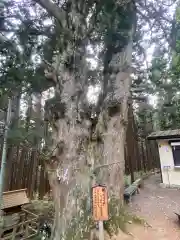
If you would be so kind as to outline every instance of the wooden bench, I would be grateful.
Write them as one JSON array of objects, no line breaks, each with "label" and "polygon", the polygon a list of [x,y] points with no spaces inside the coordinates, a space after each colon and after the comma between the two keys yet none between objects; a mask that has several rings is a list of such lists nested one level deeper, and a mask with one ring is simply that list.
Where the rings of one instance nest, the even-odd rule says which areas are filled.
[{"label": "wooden bench", "polygon": [[132,195],[136,193],[134,192],[136,192],[138,187],[137,186],[132,184],[132,185],[129,186],[129,187],[125,189],[124,194],[124,199],[127,201],[125,202],[130,202],[131,200]]},{"label": "wooden bench", "polygon": [[138,179],[134,182],[128,187],[125,189],[124,194],[124,198],[126,202],[130,202],[132,197],[135,193],[139,193],[139,189],[142,185],[142,179],[138,178],[140,179]]},{"label": "wooden bench", "polygon": [[38,216],[22,208],[27,204],[31,202],[30,201],[27,196],[26,191],[26,189],[21,189],[19,190],[11,191],[3,193],[3,203],[1,209],[3,217],[2,216],[2,221],[0,229],[0,239],[3,240],[14,240],[19,239],[24,240],[37,235],[38,233]]},{"label": "wooden bench", "polygon": [[132,185],[138,185],[136,186],[141,187],[142,183],[142,179],[140,178],[136,180],[135,180]]},{"label": "wooden bench", "polygon": [[139,193],[140,189],[143,185],[143,181],[140,177],[139,179],[135,180],[136,181],[132,183],[134,184],[131,184],[137,186],[137,193]]}]

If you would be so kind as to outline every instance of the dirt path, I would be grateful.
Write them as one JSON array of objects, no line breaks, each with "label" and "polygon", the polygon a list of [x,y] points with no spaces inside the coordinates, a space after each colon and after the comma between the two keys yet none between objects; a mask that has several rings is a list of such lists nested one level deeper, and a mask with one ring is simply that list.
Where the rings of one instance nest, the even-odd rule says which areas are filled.
[{"label": "dirt path", "polygon": [[[133,197],[132,204],[129,208],[131,212],[132,212],[146,220],[152,227],[146,227],[138,226],[134,225],[130,226],[129,231],[135,236],[130,239],[143,240],[180,240],[180,225],[177,220],[177,216],[173,213],[179,210],[180,213],[180,190],[170,189],[164,189],[159,187],[160,179],[160,175],[152,175],[149,179],[145,180],[144,189],[141,190],[140,194]],[[123,240],[120,235],[116,240]]]}]

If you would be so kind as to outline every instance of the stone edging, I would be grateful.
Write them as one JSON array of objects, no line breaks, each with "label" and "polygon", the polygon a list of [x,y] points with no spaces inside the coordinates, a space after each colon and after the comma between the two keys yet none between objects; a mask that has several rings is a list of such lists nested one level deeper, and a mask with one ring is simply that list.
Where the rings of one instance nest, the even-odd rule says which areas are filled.
[{"label": "stone edging", "polygon": [[152,172],[142,175],[141,179],[142,177],[142,180],[144,180],[157,173],[159,173],[159,170],[154,170],[156,171]]},{"label": "stone edging", "polygon": [[171,185],[163,183],[161,183],[159,184],[161,188],[167,188],[174,189],[178,189],[179,191],[180,187],[179,185],[171,184]]}]

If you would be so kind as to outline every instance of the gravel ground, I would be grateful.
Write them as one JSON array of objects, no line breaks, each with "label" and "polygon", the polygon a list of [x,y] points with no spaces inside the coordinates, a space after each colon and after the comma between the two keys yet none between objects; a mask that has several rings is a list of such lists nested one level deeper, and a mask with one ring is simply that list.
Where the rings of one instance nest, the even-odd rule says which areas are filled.
[{"label": "gravel ground", "polygon": [[134,239],[145,240],[143,239],[150,240],[180,240],[180,225],[178,221],[177,217],[173,212],[180,212],[180,190],[163,188],[159,187],[160,179],[160,175],[156,174],[148,178],[144,183],[144,187],[139,194],[133,197],[132,202],[130,207],[130,211],[141,217],[146,220],[151,227],[134,226],[134,225],[130,226],[130,231],[133,235]]}]

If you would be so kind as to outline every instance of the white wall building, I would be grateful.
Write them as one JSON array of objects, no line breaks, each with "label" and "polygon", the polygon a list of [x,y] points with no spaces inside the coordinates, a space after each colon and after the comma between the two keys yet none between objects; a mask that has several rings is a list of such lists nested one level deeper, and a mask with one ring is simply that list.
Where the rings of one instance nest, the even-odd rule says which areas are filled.
[{"label": "white wall building", "polygon": [[151,134],[148,138],[150,140],[156,140],[158,144],[159,153],[160,159],[161,172],[162,180],[163,185],[169,187],[179,187],[180,189],[180,129],[176,130],[172,130],[155,132]]}]

